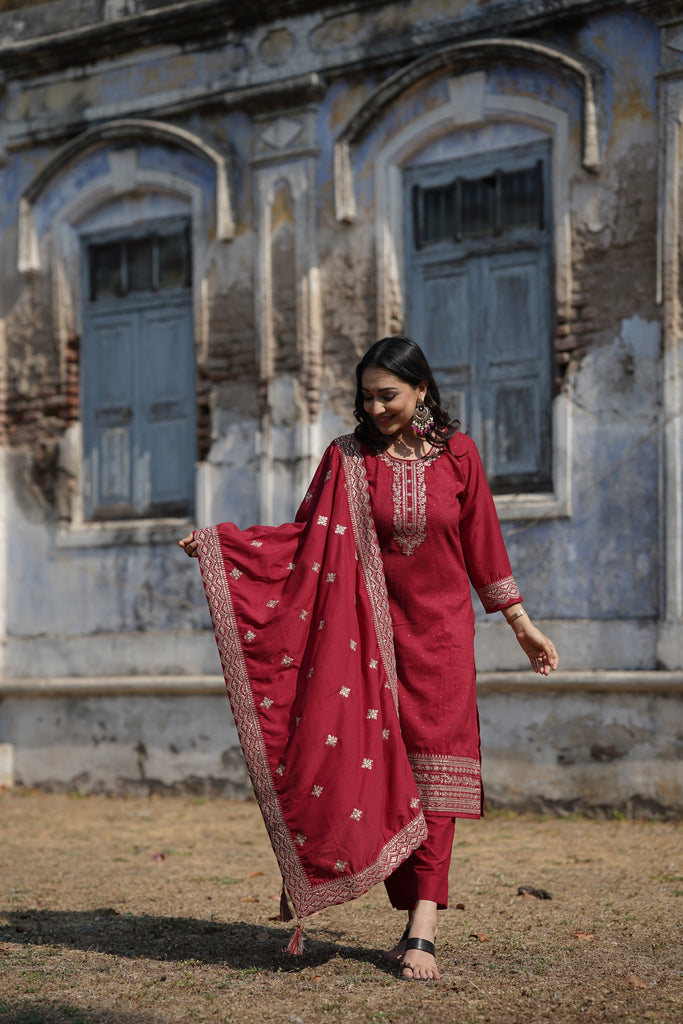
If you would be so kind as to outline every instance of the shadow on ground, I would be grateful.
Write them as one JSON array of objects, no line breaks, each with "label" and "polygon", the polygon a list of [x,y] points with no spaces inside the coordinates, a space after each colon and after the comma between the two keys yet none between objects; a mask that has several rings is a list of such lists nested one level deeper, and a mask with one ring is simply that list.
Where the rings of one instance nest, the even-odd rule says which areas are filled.
[{"label": "shadow on ground", "polygon": [[0,925],[0,941],[36,946],[58,946],[135,959],[140,958],[162,961],[197,961],[204,964],[219,963],[237,970],[255,969],[276,972],[297,972],[304,968],[320,966],[337,957],[370,964],[390,974],[394,970],[378,950],[340,944],[341,932],[325,929],[325,940],[306,936],[304,921],[305,958],[290,955],[285,949],[294,929],[294,923],[279,927],[176,917],[122,914],[111,908],[99,908],[91,911],[59,911],[40,909],[0,912],[5,924]]},{"label": "shadow on ground", "polygon": [[79,1007],[67,1002],[52,1003],[40,1001],[21,1001],[11,1005],[0,1000],[0,1024],[158,1024],[159,1018],[137,1012],[133,1014],[87,1007]]}]

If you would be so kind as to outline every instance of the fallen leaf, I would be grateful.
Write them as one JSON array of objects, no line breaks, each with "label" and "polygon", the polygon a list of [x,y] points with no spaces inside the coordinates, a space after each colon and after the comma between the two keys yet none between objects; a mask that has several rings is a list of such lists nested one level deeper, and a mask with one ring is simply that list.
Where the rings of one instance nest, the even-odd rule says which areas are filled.
[{"label": "fallen leaf", "polygon": [[465,904],[463,903],[458,903],[455,905],[455,909],[460,910],[465,910]]},{"label": "fallen leaf", "polygon": [[647,982],[635,974],[629,973],[621,980],[623,985],[624,984],[634,988],[647,988]]},{"label": "fallen leaf", "polygon": [[489,935],[486,933],[470,933],[469,937],[475,938],[481,942],[489,942]]},{"label": "fallen leaf", "polygon": [[592,941],[595,937],[594,933],[578,932],[572,934],[573,936],[583,941]]},{"label": "fallen leaf", "polygon": [[518,887],[517,894],[524,896],[532,896],[541,899],[552,899],[552,895],[547,890],[529,885],[522,885]]},{"label": "fallen leaf", "polygon": [[256,871],[249,873],[247,876],[248,879],[256,877],[261,876],[264,874],[262,871]]},{"label": "fallen leaf", "polygon": [[152,855],[152,859],[156,861],[162,861],[166,859],[166,855],[162,852],[159,852]]},{"label": "fallen leaf", "polygon": [[268,940],[270,936],[267,931],[260,931],[256,933],[256,939],[260,942],[264,942]]},{"label": "fallen leaf", "polygon": [[319,983],[323,980],[323,976],[317,975],[312,975],[314,982]]}]

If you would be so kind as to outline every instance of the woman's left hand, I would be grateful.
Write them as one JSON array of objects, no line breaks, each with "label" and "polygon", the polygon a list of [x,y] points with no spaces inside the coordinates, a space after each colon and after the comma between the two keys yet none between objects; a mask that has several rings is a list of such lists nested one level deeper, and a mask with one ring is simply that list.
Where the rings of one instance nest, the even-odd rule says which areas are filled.
[{"label": "woman's left hand", "polygon": [[198,541],[194,538],[194,533],[190,533],[185,537],[178,541],[179,546],[183,549],[188,556],[188,557],[198,558]]},{"label": "woman's left hand", "polygon": [[531,621],[527,614],[514,621],[512,627],[519,643],[530,661],[533,671],[546,676],[558,667],[559,657],[552,641],[541,632]]}]

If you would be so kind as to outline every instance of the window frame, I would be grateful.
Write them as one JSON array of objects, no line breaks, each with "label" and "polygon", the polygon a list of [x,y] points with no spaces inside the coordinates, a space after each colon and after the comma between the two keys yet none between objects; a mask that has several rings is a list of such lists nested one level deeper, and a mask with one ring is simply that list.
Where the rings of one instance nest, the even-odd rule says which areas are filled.
[{"label": "window frame", "polygon": [[[79,379],[81,500],[79,527],[88,532],[96,528],[103,539],[109,528],[116,533],[126,527],[127,543],[144,543],[160,534],[160,527],[165,523],[175,525],[191,521],[196,503],[194,468],[196,461],[196,387],[187,390],[187,440],[194,454],[192,462],[192,483],[187,485],[187,498],[177,502],[154,502],[149,478],[141,479],[137,465],[133,466],[130,483],[132,502],[97,507],[93,493],[91,452],[95,444],[92,407],[87,406],[85,389],[88,385],[89,332],[110,317],[152,318],[156,315],[177,312],[188,320],[191,343],[192,382],[195,382],[195,357],[191,218],[183,216],[146,220],[137,224],[80,234],[81,270],[83,305]],[[97,299],[92,299],[90,254],[92,247],[120,242],[122,247],[130,241],[171,236],[182,233],[186,234],[188,266],[184,285],[155,290],[129,290],[122,295],[104,295]],[[137,441],[144,427],[143,399],[135,384],[131,391]],[[71,537],[62,546],[74,546],[75,534],[71,528]],[[186,371],[190,372],[190,350],[188,350]],[[132,355],[135,366],[143,354]],[[155,503],[159,509],[158,515],[154,510]]]},{"label": "window frame", "polygon": [[[430,268],[449,266],[463,268],[466,274],[481,274],[506,254],[538,253],[542,270],[548,286],[546,299],[540,298],[539,314],[547,332],[547,347],[539,352],[546,361],[539,369],[544,379],[545,394],[538,427],[539,466],[537,472],[508,473],[503,479],[496,479],[493,465],[495,446],[484,410],[490,402],[482,368],[489,356],[474,344],[486,340],[488,329],[482,322],[489,317],[479,316],[480,322],[468,328],[474,332],[468,358],[465,391],[476,396],[474,409],[469,411],[462,427],[473,426],[497,502],[546,501],[553,495],[555,482],[553,433],[557,428],[553,411],[553,353],[554,289],[552,191],[553,155],[551,139],[543,139],[430,162],[407,162],[402,168],[405,246],[405,302],[408,332],[424,333],[427,324],[416,325],[420,305],[414,281],[419,273],[422,288],[426,288]],[[501,210],[499,204],[491,232],[458,236],[459,221],[457,200],[460,182],[490,179],[497,180],[499,193],[503,175],[535,167],[543,185],[537,225],[512,226],[500,231]],[[453,231],[445,232],[432,242],[419,238],[419,192],[445,186],[454,188]],[[442,361],[428,353],[436,376],[446,378],[456,370],[455,362]],[[468,289],[483,292],[483,277],[476,287],[471,283]],[[474,384],[470,384],[474,365]]]}]

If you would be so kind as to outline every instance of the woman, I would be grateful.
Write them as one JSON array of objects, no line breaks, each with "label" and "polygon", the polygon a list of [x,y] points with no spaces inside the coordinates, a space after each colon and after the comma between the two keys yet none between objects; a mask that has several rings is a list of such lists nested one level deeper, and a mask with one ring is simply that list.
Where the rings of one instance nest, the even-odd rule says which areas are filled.
[{"label": "woman", "polygon": [[511,572],[492,498],[475,445],[449,421],[424,353],[410,338],[395,335],[373,344],[357,367],[356,434],[338,439],[329,447],[293,525],[238,531],[231,523],[187,536],[179,542],[188,555],[199,557],[233,711],[254,786],[282,873],[299,918],[325,905],[357,897],[383,877],[393,907],[409,911],[408,924],[398,945],[386,955],[397,962],[404,980],[439,979],[434,950],[438,908],[445,908],[455,817],[480,817],[483,803],[473,649],[474,625],[470,581],[488,612],[501,610],[536,672],[546,675],[559,664],[552,642],[530,622]]}]

